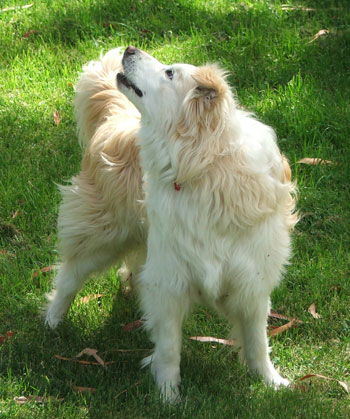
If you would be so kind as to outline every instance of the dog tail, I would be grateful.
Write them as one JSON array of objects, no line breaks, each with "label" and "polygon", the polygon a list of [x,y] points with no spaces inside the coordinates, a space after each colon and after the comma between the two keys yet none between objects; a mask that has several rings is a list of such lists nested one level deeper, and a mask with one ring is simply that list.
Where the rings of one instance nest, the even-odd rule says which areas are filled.
[{"label": "dog tail", "polygon": [[92,61],[85,65],[77,83],[75,88],[74,111],[77,124],[77,129],[79,142],[82,147],[86,147],[95,133],[98,126],[112,115],[115,117],[119,115],[124,119],[127,115],[139,118],[138,111],[117,88],[116,81],[116,75],[121,70],[122,66],[121,62],[122,58],[121,48],[117,48],[101,56],[99,60]]}]

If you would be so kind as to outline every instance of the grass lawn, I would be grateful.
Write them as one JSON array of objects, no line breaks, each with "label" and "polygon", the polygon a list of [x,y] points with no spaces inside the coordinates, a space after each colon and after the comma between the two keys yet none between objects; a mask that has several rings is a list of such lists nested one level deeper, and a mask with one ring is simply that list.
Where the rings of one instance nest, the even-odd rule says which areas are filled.
[{"label": "grass lawn", "polygon": [[[350,5],[348,0],[245,0],[146,0],[0,0],[0,337],[12,330],[13,335],[0,341],[0,418],[162,418],[166,417],[205,418],[350,418],[350,397],[336,380],[350,383],[350,186]],[[125,330],[122,325],[139,319],[136,298],[122,294],[116,271],[112,269],[101,277],[92,279],[76,299],[66,321],[55,331],[45,330],[39,311],[54,276],[54,271],[39,271],[56,263],[56,222],[59,199],[56,183],[66,183],[79,170],[81,155],[76,136],[72,110],[73,87],[83,64],[111,47],[137,45],[166,62],[218,62],[230,71],[229,79],[242,105],[254,111],[258,117],[276,129],[281,149],[289,158],[299,186],[299,207],[302,217],[294,233],[294,255],[281,286],[272,295],[273,310],[304,322],[272,338],[271,359],[291,382],[312,372],[335,379],[313,378],[303,381],[302,387],[274,392],[248,373],[229,346],[191,341],[190,335],[226,338],[228,330],[225,322],[204,308],[197,308],[185,324],[182,360],[182,404],[164,407],[160,402],[149,371],[139,369],[140,361],[152,346],[141,328]],[[58,359],[54,355],[73,359],[84,348],[95,348],[103,359],[112,363],[105,368]],[[312,165],[297,163],[305,157],[329,160],[334,164]],[[313,302],[321,318],[315,319],[307,310]],[[76,391],[77,387],[95,388],[95,393]],[[84,303],[81,296],[104,295]],[[15,397],[26,396],[27,402],[19,404]],[[80,359],[94,361],[91,356],[84,355]],[[55,110],[61,119],[54,121]]]}]

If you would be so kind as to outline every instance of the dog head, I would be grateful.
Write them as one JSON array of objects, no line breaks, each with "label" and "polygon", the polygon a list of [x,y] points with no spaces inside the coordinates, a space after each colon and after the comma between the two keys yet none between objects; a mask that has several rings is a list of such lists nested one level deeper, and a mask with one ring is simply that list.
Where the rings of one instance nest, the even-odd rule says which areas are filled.
[{"label": "dog head", "polygon": [[146,53],[134,47],[128,47],[124,53],[122,62],[124,72],[117,75],[118,88],[138,109],[142,116],[142,125],[149,125],[162,137],[169,140],[169,148],[171,156],[172,164],[177,173],[177,177],[183,181],[187,178],[197,175],[190,168],[196,168],[196,172],[203,170],[205,165],[210,164],[210,158],[223,152],[224,145],[220,143],[223,133],[232,119],[235,103],[225,77],[225,73],[216,65],[207,65],[199,67],[186,64],[165,65]]},{"label": "dog head", "polygon": [[117,75],[118,87],[138,109],[143,117],[151,120],[153,125],[161,121],[169,128],[178,124],[182,125],[182,130],[189,124],[188,128],[192,127],[198,121],[200,126],[214,129],[215,121],[207,116],[223,101],[230,91],[226,82],[224,74],[217,66],[212,65],[197,67],[187,64],[176,64],[169,66],[162,64],[153,57],[143,51],[131,46],[125,50],[122,61],[124,72]]}]

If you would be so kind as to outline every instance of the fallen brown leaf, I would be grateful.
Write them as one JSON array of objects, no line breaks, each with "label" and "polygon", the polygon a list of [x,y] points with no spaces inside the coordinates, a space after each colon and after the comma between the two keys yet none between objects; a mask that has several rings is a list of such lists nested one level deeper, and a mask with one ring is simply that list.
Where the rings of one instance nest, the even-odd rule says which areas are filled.
[{"label": "fallen brown leaf", "polygon": [[151,352],[153,350],[151,349],[113,349],[105,352],[103,353],[109,352],[125,353],[129,354],[130,353],[147,352]]},{"label": "fallen brown leaf", "polygon": [[282,314],[276,312],[272,310],[271,310],[269,314],[270,317],[280,319],[286,320],[290,321],[293,320],[298,323],[303,323],[302,321],[296,318],[292,318]]},{"label": "fallen brown leaf", "polygon": [[80,298],[80,302],[83,303],[88,303],[90,300],[97,299],[104,296],[103,294],[93,294],[95,295],[91,295],[83,297]]},{"label": "fallen brown leaf", "polygon": [[331,377],[327,377],[319,374],[315,374],[311,373],[312,374],[308,374],[302,377],[297,379],[295,382],[295,384],[301,381],[303,381],[309,378],[313,378],[315,377],[320,378],[325,380],[334,381],[338,383],[348,394],[349,392],[348,385],[344,382],[340,380]]},{"label": "fallen brown leaf", "polygon": [[189,338],[192,340],[203,342],[218,343],[225,345],[234,346],[237,344],[237,341],[234,339],[229,340],[225,339],[218,338],[206,336],[194,336]]},{"label": "fallen brown leaf", "polygon": [[305,392],[309,390],[309,387],[303,384],[299,383],[292,383],[291,382],[290,387],[293,391],[294,389],[303,390],[301,391]]},{"label": "fallen brown leaf", "polygon": [[[78,363],[84,365],[90,365],[101,366],[101,363],[99,362],[94,362],[82,360],[75,359],[59,356],[61,355],[54,355],[55,357],[56,358],[60,360],[72,362]],[[116,363],[113,361],[109,361],[104,363],[105,366]]]},{"label": "fallen brown leaf", "polygon": [[0,255],[6,255],[11,257],[15,257],[15,254],[7,251],[8,250],[3,249],[0,249]]},{"label": "fallen brown leaf", "polygon": [[274,336],[282,333],[292,327],[296,325],[295,323],[296,323],[295,319],[292,319],[292,320],[285,324],[279,327],[273,328],[268,331],[268,335],[270,336]]},{"label": "fallen brown leaf", "polygon": [[308,311],[313,317],[314,318],[316,319],[321,318],[321,315],[316,312],[316,310],[315,303],[312,303],[308,309]]},{"label": "fallen brown leaf", "polygon": [[40,273],[45,273],[53,270],[57,268],[56,267],[55,265],[52,265],[45,267],[39,270],[40,271],[36,271],[32,274],[32,278],[34,278],[38,276],[39,276]]},{"label": "fallen brown leaf", "polygon": [[338,384],[341,385],[346,392],[349,393],[348,385],[344,382],[339,380],[337,380]]},{"label": "fallen brown leaf", "polygon": [[144,321],[140,319],[138,320],[136,320],[125,325],[124,324],[123,330],[128,332],[136,328],[138,328],[144,324]]},{"label": "fallen brown leaf", "polygon": [[316,40],[321,37],[329,34],[330,32],[330,31],[326,29],[321,29],[323,30],[318,31],[314,36],[309,42],[310,43],[314,42]]},{"label": "fallen brown leaf", "polygon": [[267,333],[269,333],[269,330],[274,330],[279,328],[281,326],[274,325],[270,324],[272,325],[269,325],[267,329]]},{"label": "fallen brown leaf", "polygon": [[300,160],[296,163],[312,165],[324,165],[322,166],[329,165],[334,165],[334,162],[329,160],[325,160],[318,158],[304,158]]},{"label": "fallen brown leaf", "polygon": [[58,126],[59,126],[59,125],[61,121],[60,115],[59,114],[57,110],[55,110],[53,116],[55,125]]},{"label": "fallen brown leaf", "polygon": [[29,38],[32,34],[34,34],[38,33],[38,30],[29,30],[25,33],[24,33],[22,37],[25,39]]},{"label": "fallen brown leaf", "polygon": [[284,11],[290,11],[299,10],[308,12],[312,11],[316,11],[316,9],[312,8],[310,8],[302,6],[298,6],[282,5],[281,8]]},{"label": "fallen brown leaf", "polygon": [[11,331],[8,331],[4,334],[6,335],[0,336],[0,344],[1,344],[7,339],[15,334],[15,333]]},{"label": "fallen brown leaf", "polygon": [[19,210],[16,210],[12,215],[12,219],[14,219],[20,214]]},{"label": "fallen brown leaf", "polygon": [[46,403],[50,400],[64,400],[62,399],[54,399],[56,398],[49,396],[50,397],[36,396],[29,395],[28,397],[22,396],[14,397],[14,401],[18,404],[24,404],[28,402],[45,403]]},{"label": "fallen brown leaf", "polygon": [[102,366],[104,367],[106,366],[105,363],[99,355],[97,355],[98,350],[89,348],[86,348],[84,349],[75,357],[79,358],[83,355],[85,354],[91,356],[93,356],[98,363]]},{"label": "fallen brown leaf", "polygon": [[95,388],[87,387],[83,387],[74,385],[72,387],[73,391],[78,392],[87,392],[94,393],[98,390]]},{"label": "fallen brown leaf", "polygon": [[28,402],[28,398],[24,396],[17,396],[19,397],[14,397],[14,401],[18,404],[23,404],[27,402]]},{"label": "fallen brown leaf", "polygon": [[10,11],[15,11],[21,9],[25,9],[29,8],[33,6],[33,4],[28,4],[26,5],[20,6],[8,7],[0,10],[0,13],[2,13]]}]

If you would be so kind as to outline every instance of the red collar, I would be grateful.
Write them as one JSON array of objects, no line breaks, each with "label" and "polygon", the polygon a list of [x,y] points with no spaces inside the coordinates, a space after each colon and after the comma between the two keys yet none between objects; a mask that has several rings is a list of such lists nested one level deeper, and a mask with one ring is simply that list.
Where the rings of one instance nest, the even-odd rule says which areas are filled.
[{"label": "red collar", "polygon": [[175,191],[180,191],[181,187],[181,185],[175,182],[174,183],[174,187]]}]

